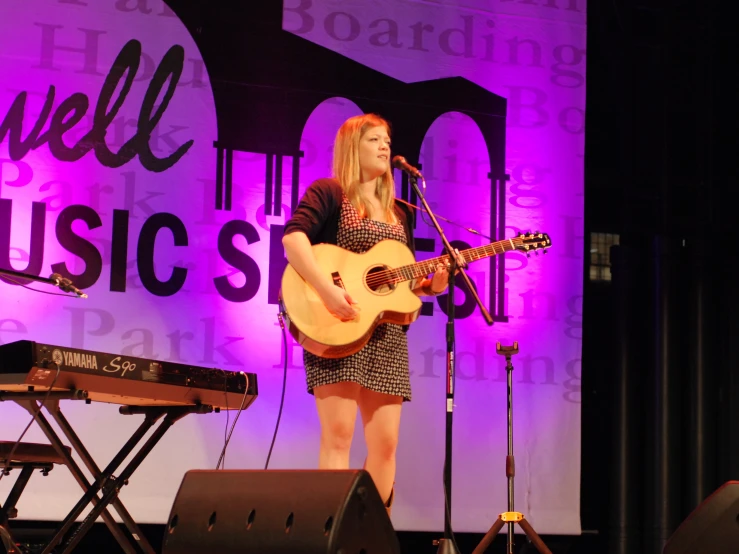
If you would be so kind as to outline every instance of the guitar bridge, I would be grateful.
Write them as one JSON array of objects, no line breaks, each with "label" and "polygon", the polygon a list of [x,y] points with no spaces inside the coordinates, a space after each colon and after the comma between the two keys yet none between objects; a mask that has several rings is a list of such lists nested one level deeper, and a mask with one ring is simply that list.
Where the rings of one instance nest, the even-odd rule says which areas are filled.
[{"label": "guitar bridge", "polygon": [[340,272],[334,272],[331,274],[334,285],[335,285],[345,290],[346,290],[342,279],[339,273]]}]

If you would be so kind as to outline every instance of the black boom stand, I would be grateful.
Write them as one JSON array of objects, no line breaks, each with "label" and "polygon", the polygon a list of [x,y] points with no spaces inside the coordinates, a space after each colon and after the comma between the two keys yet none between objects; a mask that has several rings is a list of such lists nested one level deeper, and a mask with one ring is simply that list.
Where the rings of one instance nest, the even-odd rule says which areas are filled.
[{"label": "black boom stand", "polygon": [[444,535],[442,539],[434,540],[434,545],[438,545],[437,554],[460,554],[454,542],[451,525],[451,513],[452,441],[455,365],[455,335],[454,330],[455,316],[454,285],[456,272],[459,272],[480,309],[487,324],[492,326],[493,320],[478,295],[464,269],[468,264],[458,250],[452,248],[424,196],[418,186],[417,179],[421,178],[424,184],[425,191],[425,181],[418,170],[407,165],[400,168],[409,173],[409,181],[421,202],[424,209],[428,214],[444,246],[449,259],[449,286],[447,295],[446,356],[446,422],[444,476],[445,516]]},{"label": "black boom stand", "polygon": [[506,459],[506,474],[508,485],[508,511],[500,514],[496,521],[475,549],[472,554],[483,554],[488,547],[493,541],[502,528],[504,524],[508,523],[507,542],[506,554],[514,554],[514,526],[516,522],[523,530],[540,554],[552,554],[522,513],[514,511],[514,488],[515,466],[513,451],[512,418],[512,376],[513,366],[510,358],[519,352],[518,344],[516,340],[512,346],[501,346],[500,341],[496,345],[496,353],[505,356],[507,377],[507,435],[508,447]]}]

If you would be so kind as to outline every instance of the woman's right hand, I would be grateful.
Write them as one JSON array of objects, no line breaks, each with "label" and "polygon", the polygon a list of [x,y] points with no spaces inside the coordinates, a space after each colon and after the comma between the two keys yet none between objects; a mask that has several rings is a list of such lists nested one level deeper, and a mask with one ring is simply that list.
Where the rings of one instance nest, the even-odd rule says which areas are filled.
[{"label": "woman's right hand", "polygon": [[326,307],[330,313],[342,321],[350,321],[358,316],[357,304],[355,304],[350,295],[344,289],[332,284],[324,290],[320,296]]}]

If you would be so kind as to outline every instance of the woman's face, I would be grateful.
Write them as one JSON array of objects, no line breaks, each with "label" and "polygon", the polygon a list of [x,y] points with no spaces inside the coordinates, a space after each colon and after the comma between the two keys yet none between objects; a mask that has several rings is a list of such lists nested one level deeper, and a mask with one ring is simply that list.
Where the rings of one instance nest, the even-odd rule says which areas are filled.
[{"label": "woman's face", "polygon": [[361,181],[365,182],[375,179],[385,173],[389,167],[390,159],[390,138],[384,125],[369,128],[360,139],[359,144],[359,161],[361,177]]}]

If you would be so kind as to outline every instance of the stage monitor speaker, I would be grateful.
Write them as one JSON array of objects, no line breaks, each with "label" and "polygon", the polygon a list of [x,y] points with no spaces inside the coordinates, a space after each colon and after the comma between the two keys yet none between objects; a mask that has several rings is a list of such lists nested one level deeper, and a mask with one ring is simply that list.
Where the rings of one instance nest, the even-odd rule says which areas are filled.
[{"label": "stage monitor speaker", "polygon": [[669,539],[662,554],[739,554],[739,481],[729,481],[719,488],[698,506],[678,528]]},{"label": "stage monitor speaker", "polygon": [[174,502],[165,531],[162,554],[190,554],[208,552],[223,554],[247,553],[268,554],[400,554],[399,541],[371,476],[365,470],[219,470],[191,470],[185,474]]}]

